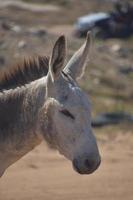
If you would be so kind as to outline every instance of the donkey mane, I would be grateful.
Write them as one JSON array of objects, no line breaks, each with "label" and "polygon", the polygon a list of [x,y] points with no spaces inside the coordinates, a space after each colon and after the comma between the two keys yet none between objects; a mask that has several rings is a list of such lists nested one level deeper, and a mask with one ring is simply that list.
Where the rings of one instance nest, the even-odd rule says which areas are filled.
[{"label": "donkey mane", "polygon": [[32,58],[28,60],[25,60],[21,63],[23,64],[19,64],[13,67],[4,69],[5,70],[0,70],[0,92],[4,91],[5,90],[13,89],[17,87],[20,87],[33,81],[47,75],[48,71],[48,69],[49,57],[43,57],[39,56],[36,58]]}]

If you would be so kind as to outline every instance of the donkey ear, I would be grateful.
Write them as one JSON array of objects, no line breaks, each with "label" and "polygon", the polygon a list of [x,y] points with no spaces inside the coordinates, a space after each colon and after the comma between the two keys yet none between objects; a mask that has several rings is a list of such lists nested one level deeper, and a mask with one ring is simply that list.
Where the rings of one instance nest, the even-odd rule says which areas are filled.
[{"label": "donkey ear", "polygon": [[87,35],[86,41],[80,49],[76,52],[75,53],[70,60],[66,66],[64,70],[64,72],[68,74],[74,79],[81,78],[84,73],[87,61],[88,61],[88,56],[91,44],[91,39],[90,32],[88,32]]},{"label": "donkey ear", "polygon": [[60,73],[64,66],[64,62],[66,57],[66,41],[64,36],[60,36],[56,42],[53,49],[51,59],[50,57],[49,67],[49,71],[53,81],[59,77]]}]

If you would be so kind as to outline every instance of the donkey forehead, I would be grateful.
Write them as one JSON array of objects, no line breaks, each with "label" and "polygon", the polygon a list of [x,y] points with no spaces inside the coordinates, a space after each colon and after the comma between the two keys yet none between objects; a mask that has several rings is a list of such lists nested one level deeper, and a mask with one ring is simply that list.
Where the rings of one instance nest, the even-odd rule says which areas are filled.
[{"label": "donkey forehead", "polygon": [[58,82],[57,87],[57,95],[59,99],[59,101],[69,107],[72,107],[76,109],[77,108],[81,108],[81,109],[85,108],[83,109],[88,110],[90,109],[90,99],[89,101],[88,97],[81,89],[74,80],[69,77],[66,77],[62,76]]},{"label": "donkey forehead", "polygon": [[73,105],[83,108],[83,107],[88,110],[90,107],[90,102],[86,94],[77,86],[75,86],[69,85],[70,91],[69,89],[69,93],[68,95],[70,100],[72,104]]},{"label": "donkey forehead", "polygon": [[67,89],[67,100],[65,102],[66,106],[71,107],[73,109],[88,110],[90,109],[90,102],[87,96],[77,85],[72,85],[74,84],[69,83]]}]

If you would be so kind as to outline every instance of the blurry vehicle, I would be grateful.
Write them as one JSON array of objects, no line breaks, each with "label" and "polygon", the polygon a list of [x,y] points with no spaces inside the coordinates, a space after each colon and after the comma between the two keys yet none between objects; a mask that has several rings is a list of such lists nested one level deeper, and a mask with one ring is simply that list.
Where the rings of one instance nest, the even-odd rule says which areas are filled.
[{"label": "blurry vehicle", "polygon": [[102,113],[97,115],[92,121],[92,127],[101,127],[107,125],[111,125],[125,122],[132,123],[133,123],[133,115],[125,112],[105,112],[107,113]]},{"label": "blurry vehicle", "polygon": [[103,26],[108,22],[109,19],[110,21],[110,16],[111,18],[110,14],[104,13],[105,12],[101,12],[99,13],[92,13],[88,15],[78,18],[78,19],[74,26],[75,26],[75,32],[76,36],[81,37],[87,36],[86,35],[86,34],[88,31],[100,26],[100,25]]},{"label": "blurry vehicle", "polygon": [[131,4],[127,3],[126,3],[119,2],[119,1],[114,4],[114,10],[108,13],[101,12],[97,13],[92,13],[88,15],[78,18],[76,23],[75,24],[75,35],[79,37],[84,37],[89,30],[93,30],[94,34],[98,37],[103,38],[125,38],[131,36],[133,33],[133,7]]}]

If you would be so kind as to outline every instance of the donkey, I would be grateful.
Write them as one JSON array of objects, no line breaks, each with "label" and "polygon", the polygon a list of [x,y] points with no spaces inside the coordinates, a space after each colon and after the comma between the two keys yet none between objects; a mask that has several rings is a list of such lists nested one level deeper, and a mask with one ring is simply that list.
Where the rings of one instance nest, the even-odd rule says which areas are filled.
[{"label": "donkey", "polygon": [[24,61],[23,65],[15,67],[3,72],[0,78],[0,175],[1,177],[7,168],[38,145],[45,139],[49,146],[57,150],[67,158],[72,161],[73,167],[79,174],[89,174],[96,170],[100,164],[101,161],[96,141],[91,128],[91,117],[90,110],[91,106],[88,98],[79,87],[76,81],[83,74],[86,64],[91,41],[90,35],[88,32],[86,41],[82,47],[74,54],[66,66],[63,68],[66,55],[66,42],[64,36],[60,36],[53,47],[51,58],[43,57],[38,57],[38,60],[33,59],[28,62]]}]

